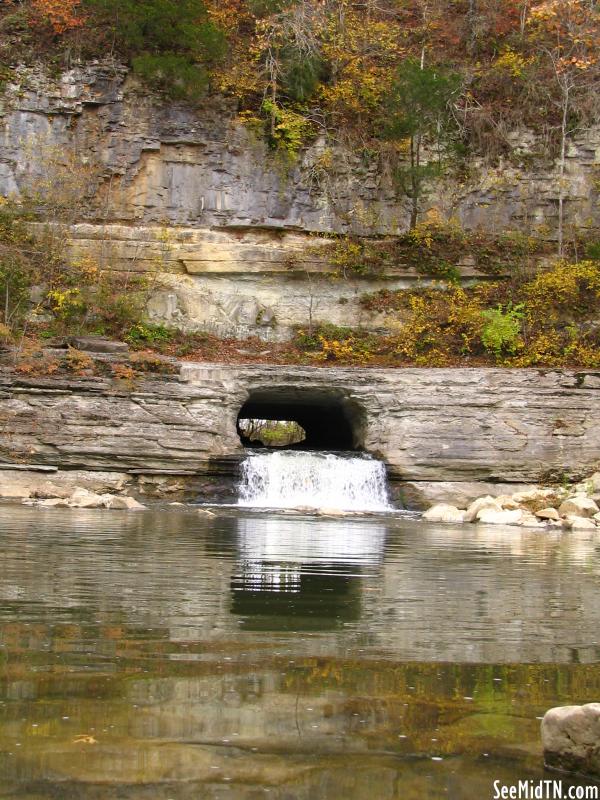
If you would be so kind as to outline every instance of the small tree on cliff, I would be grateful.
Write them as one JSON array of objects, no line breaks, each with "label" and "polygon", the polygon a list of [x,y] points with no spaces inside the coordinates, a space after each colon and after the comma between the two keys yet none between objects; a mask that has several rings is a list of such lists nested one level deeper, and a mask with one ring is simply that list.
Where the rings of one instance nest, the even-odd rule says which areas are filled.
[{"label": "small tree on cliff", "polygon": [[210,21],[204,0],[83,0],[83,6],[99,17],[104,24],[112,29],[116,43],[123,53],[130,56],[134,71],[144,79],[166,91],[175,98],[197,98],[205,91],[208,81],[206,66],[221,57],[225,50],[225,39],[221,30]]},{"label": "small tree on cliff", "polygon": [[[385,103],[386,119],[384,123],[384,134],[387,139],[400,145],[408,154],[408,158],[395,167],[395,176],[397,184],[410,201],[410,229],[416,226],[422,200],[426,192],[428,182],[443,172],[449,148],[456,140],[457,127],[451,106],[459,94],[461,87],[460,76],[438,67],[427,67],[415,60],[408,59],[399,67],[395,81]],[[427,157],[424,157],[424,146],[428,148]]]},{"label": "small tree on cliff", "polygon": [[595,0],[545,0],[532,6],[528,22],[530,37],[533,43],[547,59],[551,67],[558,91],[554,102],[560,111],[560,148],[558,166],[558,223],[557,227],[558,255],[563,256],[564,240],[564,217],[566,160],[568,139],[580,122],[581,107],[587,104],[581,100],[586,96],[597,115],[597,104],[594,100],[600,75],[599,63],[600,37],[600,11]]}]

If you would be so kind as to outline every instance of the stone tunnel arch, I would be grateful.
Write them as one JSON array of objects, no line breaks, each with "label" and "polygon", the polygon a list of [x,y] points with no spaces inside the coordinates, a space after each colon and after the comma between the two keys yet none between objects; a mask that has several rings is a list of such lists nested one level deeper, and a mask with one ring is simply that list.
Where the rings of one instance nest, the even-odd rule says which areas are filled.
[{"label": "stone tunnel arch", "polygon": [[364,445],[366,425],[366,410],[343,390],[316,388],[281,386],[255,388],[249,391],[249,395],[238,414],[237,421],[237,429],[243,444],[247,444],[240,428],[240,419],[258,419],[296,421],[304,430],[307,435],[303,442],[292,446],[296,449],[317,450],[361,450]]}]

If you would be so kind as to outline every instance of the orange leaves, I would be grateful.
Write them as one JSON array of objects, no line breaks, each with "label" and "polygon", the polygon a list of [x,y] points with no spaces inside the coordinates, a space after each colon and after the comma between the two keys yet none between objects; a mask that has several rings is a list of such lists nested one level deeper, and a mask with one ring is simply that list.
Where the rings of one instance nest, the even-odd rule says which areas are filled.
[{"label": "orange leaves", "polygon": [[79,14],[80,8],[80,0],[31,0],[31,24],[38,27],[43,26],[49,26],[55,34],[62,34],[69,30],[79,27],[83,24],[83,17]]},{"label": "orange leaves", "polygon": [[533,22],[542,20],[546,22],[549,27],[556,26],[563,27],[568,20],[571,24],[578,25],[586,25],[596,12],[587,0],[544,0],[533,5],[530,12],[530,20]]},{"label": "orange leaves", "polygon": [[593,47],[598,46],[600,39],[600,17],[597,10],[585,0],[545,0],[532,7],[528,22],[531,33],[539,38],[550,35],[558,48],[572,47]]},{"label": "orange leaves", "polygon": [[583,71],[587,70],[597,63],[598,59],[590,56],[588,57],[575,57],[560,59],[558,65],[559,70],[563,71],[570,68],[574,68]]},{"label": "orange leaves", "polygon": [[598,63],[597,51],[600,46],[600,15],[595,6],[591,6],[587,0],[545,0],[533,6],[528,23],[530,36],[535,43],[541,44],[546,53],[551,57],[557,77],[562,82],[568,81],[571,85],[575,85],[582,74]]}]

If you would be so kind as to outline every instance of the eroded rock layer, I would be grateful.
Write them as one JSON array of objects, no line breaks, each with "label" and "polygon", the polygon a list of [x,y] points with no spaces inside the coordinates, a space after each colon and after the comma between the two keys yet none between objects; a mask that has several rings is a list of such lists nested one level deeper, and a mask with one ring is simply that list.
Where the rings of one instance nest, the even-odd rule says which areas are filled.
[{"label": "eroded rock layer", "polygon": [[[284,163],[237,117],[233,104],[217,96],[194,108],[160,101],[136,85],[123,67],[95,62],[56,76],[24,66],[14,70],[0,98],[0,195],[7,196],[63,183],[52,171],[62,167],[73,179],[69,154],[76,154],[82,185],[70,187],[76,198],[65,218],[74,256],[95,258],[103,268],[161,273],[149,310],[151,318],[188,330],[208,330],[218,334],[279,340],[289,338],[292,326],[312,321],[377,327],[383,320],[366,313],[359,303],[360,294],[380,288],[400,288],[414,284],[422,276],[401,264],[388,268],[378,281],[326,279],[317,250],[326,235],[345,233],[374,236],[395,234],[407,228],[406,198],[398,198],[389,171],[374,157],[335,149],[321,137],[309,143],[294,163]],[[428,197],[429,204],[446,219],[455,219],[466,228],[555,232],[558,197],[563,186],[565,219],[570,228],[588,231],[599,226],[597,167],[600,157],[600,131],[591,128],[574,137],[568,149],[565,176],[559,181],[555,165],[535,162],[536,140],[531,131],[514,131],[510,138],[515,161],[493,168],[474,158],[467,183],[447,176]],[[467,278],[477,273],[467,254],[458,271]],[[520,159],[538,166],[517,167]]]},{"label": "eroded rock layer", "polygon": [[136,475],[181,476],[181,481],[232,472],[244,452],[236,426],[238,413],[249,400],[264,414],[299,416],[314,428],[314,446],[319,447],[319,409],[332,426],[337,408],[341,424],[351,427],[354,446],[384,459],[393,484],[404,489],[407,504],[419,507],[431,501],[463,497],[466,502],[488,491],[488,485],[513,487],[559,477],[589,475],[598,465],[600,450],[600,371],[572,371],[477,369],[409,369],[397,370],[184,364],[179,377],[144,380],[135,384],[98,378],[16,378],[4,372],[0,385],[0,417],[2,421],[2,460],[6,463],[47,465],[66,469],[109,470]]}]

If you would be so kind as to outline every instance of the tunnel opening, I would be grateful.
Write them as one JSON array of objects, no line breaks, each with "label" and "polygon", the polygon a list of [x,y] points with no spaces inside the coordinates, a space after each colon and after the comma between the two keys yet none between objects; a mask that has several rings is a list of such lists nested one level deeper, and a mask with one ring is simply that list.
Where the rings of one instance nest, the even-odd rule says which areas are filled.
[{"label": "tunnel opening", "polygon": [[254,418],[246,418],[239,416],[238,421],[238,429],[242,438],[248,442],[247,446],[283,448],[298,444],[306,439],[306,432],[295,420],[278,420]]},{"label": "tunnel opening", "polygon": [[[304,433],[304,438],[284,445],[286,449],[307,450],[350,451],[362,450],[364,444],[365,410],[341,391],[290,387],[270,387],[252,390],[238,414],[237,427],[240,440],[245,447],[257,446],[247,433],[251,421],[295,423]],[[275,448],[273,444],[262,442],[259,447]]]}]

